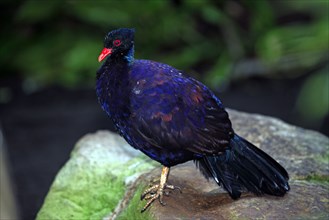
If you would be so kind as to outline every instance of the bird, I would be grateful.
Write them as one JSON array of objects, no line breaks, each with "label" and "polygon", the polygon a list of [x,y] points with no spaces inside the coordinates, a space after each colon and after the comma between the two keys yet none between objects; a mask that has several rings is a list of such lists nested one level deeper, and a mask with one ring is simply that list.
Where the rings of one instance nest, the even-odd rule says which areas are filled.
[{"label": "bird", "polygon": [[169,65],[154,61],[134,58],[134,28],[120,28],[112,31],[105,35],[104,47],[98,58],[99,63],[104,61],[96,73],[96,92],[98,100],[102,108],[111,119],[118,133],[131,145],[162,165],[162,170],[159,183],[145,190],[141,195],[141,200],[146,200],[146,204],[140,212],[144,212],[156,199],[164,206],[163,197],[171,190],[181,190],[180,186],[169,185],[167,181],[171,167],[189,161],[194,161],[197,167],[206,179],[212,179],[220,186],[224,188],[232,199],[238,199],[243,192],[251,192],[258,196],[265,194],[277,196],[284,196],[289,189],[289,176],[286,170],[270,156],[239,135],[234,132],[229,116],[221,101],[208,87],[185,73]]}]

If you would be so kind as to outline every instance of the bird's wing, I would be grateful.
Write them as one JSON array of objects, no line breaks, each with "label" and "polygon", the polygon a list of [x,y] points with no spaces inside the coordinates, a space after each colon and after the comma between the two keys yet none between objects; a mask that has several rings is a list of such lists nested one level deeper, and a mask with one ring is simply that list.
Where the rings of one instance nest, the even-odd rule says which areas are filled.
[{"label": "bird's wing", "polygon": [[184,149],[201,155],[217,154],[223,151],[228,145],[230,137],[233,133],[228,115],[218,99],[203,85],[197,81],[181,75],[171,75],[153,74],[151,79],[146,78],[138,80],[133,88],[131,98],[131,121],[135,131],[149,143],[158,148],[175,149]]}]

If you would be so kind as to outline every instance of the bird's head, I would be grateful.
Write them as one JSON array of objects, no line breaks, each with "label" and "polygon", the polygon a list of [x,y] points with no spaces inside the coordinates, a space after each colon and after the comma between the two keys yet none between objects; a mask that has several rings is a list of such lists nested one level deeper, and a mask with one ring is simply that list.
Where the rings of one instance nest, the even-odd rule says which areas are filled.
[{"label": "bird's head", "polygon": [[134,35],[135,29],[121,28],[112,31],[107,34],[104,41],[104,48],[98,58],[99,63],[100,62],[108,56],[114,57],[119,56],[126,56],[132,51],[133,53],[134,39]]}]

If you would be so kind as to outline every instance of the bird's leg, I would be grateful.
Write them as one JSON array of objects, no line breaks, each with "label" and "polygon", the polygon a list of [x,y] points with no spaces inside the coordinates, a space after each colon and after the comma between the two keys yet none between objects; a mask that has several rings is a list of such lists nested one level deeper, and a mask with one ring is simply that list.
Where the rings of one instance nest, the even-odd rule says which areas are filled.
[{"label": "bird's leg", "polygon": [[[141,196],[141,200],[146,199],[144,200],[149,200],[142,210],[140,211],[143,212],[157,199],[159,199],[159,201],[162,205],[166,205],[165,204],[163,201],[164,188],[165,189],[172,189],[170,190],[179,189],[180,192],[182,190],[178,187],[173,185],[170,185],[166,184],[168,177],[170,169],[169,167],[164,166],[162,169],[162,171],[160,179],[160,183],[153,186],[143,192]],[[168,193],[165,193],[165,195],[168,195]]]}]

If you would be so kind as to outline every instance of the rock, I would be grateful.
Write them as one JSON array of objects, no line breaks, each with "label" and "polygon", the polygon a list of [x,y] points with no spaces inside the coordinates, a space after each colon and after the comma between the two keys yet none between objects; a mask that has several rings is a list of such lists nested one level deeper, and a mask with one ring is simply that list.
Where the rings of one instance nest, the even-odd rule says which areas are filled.
[{"label": "rock", "polygon": [[[303,129],[289,125],[277,119],[229,110],[230,117],[236,132],[268,153],[287,169],[291,178],[290,182],[291,190],[283,197],[264,196],[258,197],[248,193],[243,194],[241,198],[234,201],[216,184],[212,181],[206,181],[191,161],[172,168],[169,178],[169,183],[182,187],[182,193],[175,191],[165,198],[166,206],[162,206],[156,201],[149,210],[141,215],[140,210],[145,203],[139,200],[140,193],[151,180],[160,176],[161,166],[142,155],[131,147],[118,136],[112,133],[103,131],[88,135],[81,139],[76,146],[70,159],[58,174],[36,219],[116,219],[169,219],[311,219],[329,219],[329,199],[328,195],[329,183],[329,155],[328,151],[329,139],[320,133]],[[147,175],[142,173],[152,169]]]},{"label": "rock", "polygon": [[129,146],[119,135],[106,131],[100,131],[96,133],[84,136],[76,145],[69,160],[60,171],[56,177],[45,200],[43,205],[37,216],[37,219],[75,219],[79,220],[86,219],[101,219],[106,216],[114,210],[124,196],[126,190],[126,186],[132,182],[146,170],[149,170],[154,167],[154,163],[150,162],[145,162],[146,158],[138,151]]},{"label": "rock", "polygon": [[[235,201],[231,199],[227,193],[220,189],[214,181],[207,181],[195,168],[194,162],[189,162],[172,168],[169,179],[169,183],[174,185],[181,186],[183,193],[173,192],[169,197],[165,197],[166,206],[163,206],[158,203],[154,203],[150,210],[155,219],[268,219],[329,219],[329,195],[328,191],[329,187],[329,156],[328,151],[329,143],[329,139],[320,133],[299,128],[285,123],[277,119],[259,115],[255,115],[229,110],[229,114],[232,121],[235,132],[244,137],[269,154],[284,166],[287,170],[290,176],[290,182],[291,190],[283,197],[266,196],[258,197],[246,192],[241,198]],[[157,170],[152,172],[152,176],[159,175],[161,171]]]},{"label": "rock", "polygon": [[[277,197],[266,195],[258,197],[250,193],[243,194],[241,198],[237,200],[232,200],[227,193],[220,189],[216,183],[212,181],[207,181],[195,168],[193,162],[189,162],[173,168],[170,174],[169,183],[178,186],[182,187],[182,193],[175,191],[165,198],[166,206],[162,206],[159,202],[154,203],[150,210],[155,219],[213,219],[285,219],[328,219],[329,215],[329,211],[328,184],[324,184],[305,181],[293,180],[290,181],[291,190],[283,197]],[[160,174],[160,169],[151,174]]]},{"label": "rock", "polygon": [[300,179],[307,178],[313,175],[328,176],[329,164],[329,142],[328,138],[318,132],[304,129],[290,125],[280,120],[273,118],[255,114],[248,114],[232,110],[228,110],[235,132],[250,141],[273,157],[287,169],[292,179]]}]

